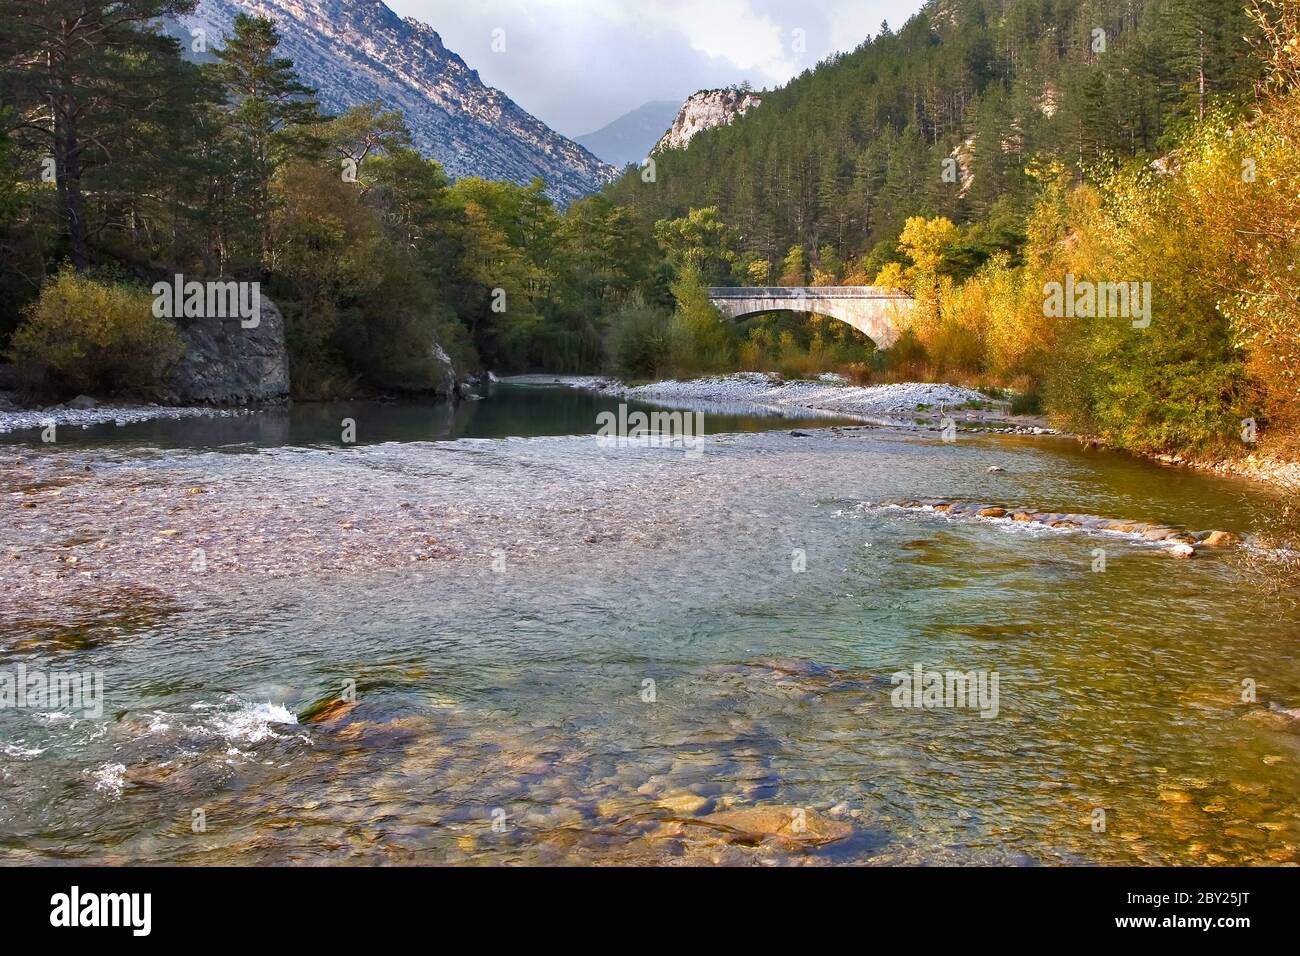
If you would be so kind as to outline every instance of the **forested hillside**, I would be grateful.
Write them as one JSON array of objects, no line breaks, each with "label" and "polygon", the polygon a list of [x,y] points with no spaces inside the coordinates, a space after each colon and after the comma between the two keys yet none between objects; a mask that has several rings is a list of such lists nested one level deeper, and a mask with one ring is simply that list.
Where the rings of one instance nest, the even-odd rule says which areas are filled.
[{"label": "forested hillside", "polygon": [[897,238],[908,215],[944,216],[956,222],[986,218],[1012,230],[1033,189],[1023,170],[1031,163],[1057,160],[1075,167],[1112,157],[1160,153],[1185,121],[1201,116],[1212,102],[1247,98],[1260,69],[1244,38],[1254,31],[1241,0],[933,0],[895,33],[887,28],[852,52],[832,58],[764,97],[762,105],[731,125],[702,133],[686,149],[657,156],[654,183],[629,173],[609,193],[650,220],[682,215],[691,207],[718,206],[723,219],[740,231],[743,249],[774,262],[793,244],[804,244],[814,257],[827,244],[840,259],[850,259]]},{"label": "forested hillside", "polygon": [[635,229],[632,215],[600,197],[585,197],[559,212],[539,179],[527,186],[468,177],[451,182],[440,164],[418,152],[404,116],[370,102],[331,116],[285,54],[276,25],[267,19],[237,16],[229,36],[214,41],[196,65],[158,25],[192,9],[194,0],[104,0],[40,3],[0,0],[0,350],[34,394],[56,398],[81,391],[146,393],[178,351],[173,331],[150,313],[150,284],[175,276],[255,282],[284,312],[294,395],[313,398],[391,391],[445,390],[446,352],[462,374],[479,368],[589,370],[603,363],[603,317],[634,290],[652,299],[668,296],[649,226]]},{"label": "forested hillside", "polygon": [[1260,447],[1289,456],[1300,446],[1300,303],[1293,278],[1300,242],[1296,157],[1300,155],[1300,14],[1293,0],[1131,0],[934,0],[896,34],[889,31],[801,76],[729,126],[700,133],[685,150],[657,154],[653,165],[627,174],[606,192],[647,221],[683,276],[705,284],[878,284],[910,291],[917,301],[913,318],[889,352],[854,358],[815,317],[809,331],[753,327],[730,341],[708,341],[698,320],[695,351],[714,367],[773,368],[803,374],[832,363],[865,378],[913,378],[1010,387],[1023,408],[1041,407],[1062,427],[1137,451],[1233,455]]},{"label": "forested hillside", "polygon": [[[448,178],[440,165],[417,152],[403,116],[371,103],[329,116],[298,76],[271,21],[245,17],[205,64],[188,63],[155,23],[191,7],[185,0],[104,0],[41,4],[0,3],[0,349],[35,393],[147,391],[179,350],[150,312],[149,285],[178,273],[261,283],[283,312],[294,395],[309,398],[442,388],[448,352],[460,370],[610,372],[632,379],[756,369],[803,377],[834,369],[862,382],[925,378],[1013,390],[1022,409],[1040,405],[1061,427],[1137,451],[1236,454],[1248,446],[1300,456],[1300,204],[1300,10],[1294,0],[1110,1],[937,0],[906,25],[800,77],[728,126],[708,130],[600,193],[556,210],[542,186]],[[787,313],[727,324],[709,302],[707,284],[877,284],[913,294],[914,317],[887,352],[839,321]],[[1052,288],[1123,290],[1123,310],[1053,307]]]}]

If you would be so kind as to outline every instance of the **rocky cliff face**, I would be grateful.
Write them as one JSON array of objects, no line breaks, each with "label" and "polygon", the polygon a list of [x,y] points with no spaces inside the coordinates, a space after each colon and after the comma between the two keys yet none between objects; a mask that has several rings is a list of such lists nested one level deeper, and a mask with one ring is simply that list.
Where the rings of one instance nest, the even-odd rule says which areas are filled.
[{"label": "rocky cliff face", "polygon": [[173,404],[202,404],[227,405],[278,403],[289,395],[289,375],[284,320],[278,308],[269,299],[261,297],[259,324],[253,328],[244,328],[238,318],[175,319],[186,348],[184,356],[172,370],[164,387],[164,401]]},{"label": "rocky cliff face", "polygon": [[698,91],[685,101],[672,125],[655,146],[655,151],[684,148],[699,131],[730,124],[737,116],[743,116],[750,109],[761,104],[761,98],[754,94],[733,89]]},{"label": "rocky cliff face", "polygon": [[293,61],[301,80],[316,88],[323,108],[331,113],[376,100],[403,113],[412,131],[415,146],[426,156],[437,159],[452,177],[477,176],[526,184],[539,175],[545,181],[547,195],[563,204],[595,190],[615,177],[617,171],[517,106],[506,94],[485,85],[457,54],[448,50],[432,27],[410,18],[402,19],[379,0],[201,0],[193,14],[182,19],[186,29],[204,28],[209,46],[219,47],[239,12],[273,19],[282,38],[281,53]]}]

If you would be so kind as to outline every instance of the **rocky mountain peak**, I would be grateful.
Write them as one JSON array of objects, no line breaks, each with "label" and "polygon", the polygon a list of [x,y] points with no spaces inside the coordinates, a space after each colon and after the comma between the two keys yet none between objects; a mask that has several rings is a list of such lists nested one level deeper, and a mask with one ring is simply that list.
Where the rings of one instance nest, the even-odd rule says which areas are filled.
[{"label": "rocky mountain peak", "polygon": [[761,97],[749,91],[732,87],[723,89],[705,90],[693,94],[685,101],[672,125],[655,146],[654,151],[684,148],[696,134],[703,130],[730,124],[738,116],[743,116],[750,109],[760,105]]},{"label": "rocky mountain peak", "polygon": [[281,53],[292,60],[302,81],[316,88],[324,110],[338,113],[356,105],[377,100],[403,113],[411,130],[415,147],[428,157],[438,160],[452,177],[478,176],[524,184],[539,176],[545,183],[547,195],[562,204],[594,191],[614,178],[617,171],[522,109],[501,91],[485,85],[457,54],[447,49],[434,28],[412,18],[401,18],[380,0],[201,0],[193,14],[182,19],[186,28],[205,28],[210,44],[217,46],[232,32],[235,15],[242,13],[273,19],[281,36]]}]

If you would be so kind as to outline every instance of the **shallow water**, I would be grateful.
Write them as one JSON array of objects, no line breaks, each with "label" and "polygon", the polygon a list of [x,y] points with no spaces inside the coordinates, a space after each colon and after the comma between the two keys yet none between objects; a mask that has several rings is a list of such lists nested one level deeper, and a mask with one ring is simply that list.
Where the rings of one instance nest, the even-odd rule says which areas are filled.
[{"label": "shallow water", "polygon": [[[1064,863],[1276,863],[1296,861],[1300,839],[1300,732],[1285,711],[1300,706],[1299,617],[1254,592],[1228,552],[1175,561],[1161,547],[1103,536],[907,512],[879,505],[897,497],[944,497],[1241,531],[1268,497],[1256,487],[1082,449],[1065,439],[962,435],[951,445],[923,432],[833,428],[729,434],[706,416],[709,439],[699,459],[666,447],[601,448],[589,435],[386,441],[343,448],[290,433],[294,442],[147,441],[0,450],[0,578],[6,587],[0,672],[103,672],[103,717],[30,708],[0,708],[0,860],[191,863],[379,862]],[[894,707],[891,675],[915,667],[998,672],[997,710]],[[847,836],[819,846],[708,826],[710,812],[766,807],[848,825]],[[520,403],[544,403],[560,393],[506,393],[473,405],[522,436]],[[356,703],[318,724],[295,721],[308,705],[346,692],[354,681]],[[398,406],[357,417],[376,437],[410,410]],[[591,432],[592,407],[576,415],[572,432]],[[1256,701],[1242,702],[1243,680],[1255,681]]]},{"label": "shallow water", "polygon": [[[111,421],[87,426],[67,425],[56,431],[60,446],[111,445],[186,449],[248,446],[263,447],[337,447],[344,443],[345,422],[352,422],[348,445],[368,445],[389,442],[442,441],[458,439],[557,436],[595,433],[597,413],[617,410],[623,403],[629,412],[649,412],[662,407],[559,385],[520,386],[502,383],[488,386],[472,399],[454,403],[445,401],[296,403],[288,407],[266,409],[253,414],[220,414],[207,417],[165,418],[119,425]],[[788,427],[794,417],[803,426],[850,424],[853,420],[807,409],[705,406],[711,432],[746,432]],[[0,445],[40,445],[40,427],[0,434]]]}]

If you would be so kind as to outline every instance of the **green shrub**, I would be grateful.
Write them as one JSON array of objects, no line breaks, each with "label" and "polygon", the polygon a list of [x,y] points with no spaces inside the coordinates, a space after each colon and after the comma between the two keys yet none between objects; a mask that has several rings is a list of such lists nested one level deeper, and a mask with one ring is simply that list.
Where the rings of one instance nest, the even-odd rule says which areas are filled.
[{"label": "green shrub", "polygon": [[619,376],[630,379],[653,379],[661,377],[666,372],[671,350],[671,316],[667,311],[645,304],[639,296],[634,296],[630,302],[612,315],[607,340],[607,350],[612,369]]},{"label": "green shrub", "polygon": [[37,300],[29,306],[13,337],[8,354],[22,383],[41,393],[58,396],[79,394],[148,393],[158,386],[167,370],[184,354],[182,340],[171,322],[152,316],[152,297],[144,288],[97,280],[65,268],[45,284]]},{"label": "green shrub", "polygon": [[736,354],[736,333],[710,301],[708,291],[698,270],[686,266],[670,288],[678,306],[670,324],[672,364],[675,376],[681,377],[730,372],[734,369]]},{"label": "green shrub", "polygon": [[1037,391],[1017,392],[1011,397],[1010,412],[1014,415],[1042,415],[1043,409],[1041,396]]}]

